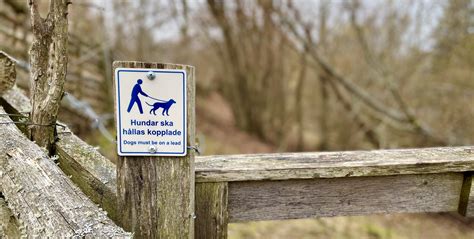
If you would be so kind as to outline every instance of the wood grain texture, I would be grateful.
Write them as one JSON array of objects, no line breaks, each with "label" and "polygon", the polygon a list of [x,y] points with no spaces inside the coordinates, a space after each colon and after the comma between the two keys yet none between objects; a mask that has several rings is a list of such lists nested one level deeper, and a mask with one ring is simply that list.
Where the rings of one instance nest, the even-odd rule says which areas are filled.
[{"label": "wood grain texture", "polygon": [[28,126],[22,123],[28,122],[28,115],[31,110],[31,106],[29,98],[25,95],[23,91],[16,86],[13,87],[13,88],[4,93],[0,99],[0,103],[6,112],[10,114],[16,114],[9,117],[15,122],[24,122],[16,124],[16,125],[21,131],[28,135]]},{"label": "wood grain texture", "polygon": [[16,81],[16,73],[15,64],[14,60],[7,55],[7,54],[2,51],[0,51],[0,95],[2,94],[13,87]]},{"label": "wood grain texture", "polygon": [[116,178],[116,168],[114,164],[89,145],[72,133],[69,128],[62,129],[58,127],[59,140],[56,143],[56,153],[59,157],[59,166],[66,175],[70,175],[72,180],[93,202],[97,204],[107,212],[109,217],[116,222],[118,222],[116,195],[117,191]]},{"label": "wood grain texture", "polygon": [[228,199],[229,207],[229,218],[231,222],[263,220],[277,220],[316,217],[323,217],[372,214],[381,213],[422,212],[442,212],[457,211],[459,202],[463,177],[462,173],[450,173],[446,174],[432,174],[345,178],[274,181],[238,182],[230,182]]},{"label": "wood grain texture", "polygon": [[[56,165],[53,160],[47,157],[44,151],[35,144],[27,139],[13,124],[3,124],[0,128],[0,167],[0,190],[4,196],[10,208],[29,237],[130,237],[130,234],[126,233],[109,219],[104,211],[99,208],[82,193]],[[12,123],[8,117],[1,116],[0,123]],[[0,108],[0,114],[5,112]]]},{"label": "wood grain texture", "polygon": [[[116,167],[111,161],[103,156],[93,147],[89,145],[72,133],[68,127],[57,127],[58,135],[58,140],[55,145],[56,153],[59,157],[59,166],[67,175],[71,176],[72,181],[95,203],[108,212],[109,217],[117,222],[116,203]],[[31,105],[27,97],[20,89],[16,88],[7,91],[0,101],[7,111],[9,113],[26,116],[31,109]],[[16,125],[25,133],[27,133],[25,125],[20,124]],[[24,118],[12,116],[15,121],[20,121]]]},{"label": "wood grain texture", "polygon": [[31,106],[30,101],[29,99],[21,89],[17,87],[13,87],[13,88],[9,90],[2,95],[2,105],[11,109],[11,111],[26,113],[29,113],[31,110]]},{"label": "wood grain texture", "polygon": [[227,238],[228,213],[227,206],[228,186],[226,182],[221,182],[217,183],[196,183],[196,215],[195,234],[197,239],[223,239]]},{"label": "wood grain texture", "polygon": [[[55,145],[56,153],[59,157],[59,166],[67,175],[71,176],[72,181],[95,203],[105,210],[110,218],[117,222],[116,201],[116,169],[115,165],[102,155],[93,147],[89,145],[72,133],[68,127],[57,127],[58,135],[58,140]],[[8,113],[28,116],[28,112],[32,109],[28,97],[16,87],[7,91],[0,101]],[[25,125],[20,124],[16,125],[25,133],[27,133]],[[24,120],[24,118],[12,116],[15,121],[19,121]]]},{"label": "wood grain texture", "polygon": [[474,147],[447,147],[439,148],[360,151],[305,153],[254,154],[250,155],[230,155],[197,157],[196,162],[196,182],[220,182],[263,180],[276,180],[326,178],[372,176],[380,176],[410,174],[419,174],[474,171]]},{"label": "wood grain texture", "polygon": [[[127,230],[134,232],[136,237],[164,238],[194,238],[194,232],[194,170],[194,152],[189,150],[186,157],[119,157],[117,161],[117,186],[118,206],[121,211],[121,225]],[[132,62],[114,62],[113,66],[114,70],[119,67],[132,68],[185,69],[187,74],[187,139],[188,145],[195,145],[195,114],[194,109],[195,95],[194,68],[190,66],[170,64]]]},{"label": "wood grain texture", "polygon": [[19,225],[16,219],[13,215],[11,211],[8,207],[3,197],[0,197],[0,238],[20,238],[22,235],[20,230]]},{"label": "wood grain texture", "polygon": [[33,38],[29,52],[30,74],[30,92],[32,108],[30,115],[30,121],[35,124],[29,127],[30,132],[29,137],[39,145],[46,148],[51,155],[54,151],[54,145],[56,133],[55,129],[52,125],[56,123],[61,99],[64,93],[64,84],[66,80],[68,57],[68,6],[71,2],[68,0],[61,0],[51,1],[49,12],[45,18],[41,17],[38,4],[38,0],[30,0],[28,3],[30,11],[30,19]]}]

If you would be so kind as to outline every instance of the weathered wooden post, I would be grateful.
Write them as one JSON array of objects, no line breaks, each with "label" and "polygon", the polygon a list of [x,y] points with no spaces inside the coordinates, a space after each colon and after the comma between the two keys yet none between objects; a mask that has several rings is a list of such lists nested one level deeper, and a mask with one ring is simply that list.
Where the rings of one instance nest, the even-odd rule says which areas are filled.
[{"label": "weathered wooden post", "polygon": [[195,114],[194,110],[195,94],[194,69],[192,66],[169,64],[134,62],[120,62],[113,63],[114,73],[114,82],[116,91],[115,104],[117,131],[117,146],[119,156],[117,163],[117,183],[118,211],[120,224],[127,230],[133,232],[136,237],[157,238],[194,238],[194,158],[195,152],[191,149],[195,141]]},{"label": "weathered wooden post", "polygon": [[458,209],[458,213],[466,217],[474,217],[474,185],[472,181],[473,181],[474,172],[465,172],[464,174],[464,178],[461,192],[459,205]]},{"label": "weathered wooden post", "polygon": [[227,239],[228,211],[228,182],[207,182],[205,183],[196,183],[196,213],[197,217],[195,227],[196,239]]}]

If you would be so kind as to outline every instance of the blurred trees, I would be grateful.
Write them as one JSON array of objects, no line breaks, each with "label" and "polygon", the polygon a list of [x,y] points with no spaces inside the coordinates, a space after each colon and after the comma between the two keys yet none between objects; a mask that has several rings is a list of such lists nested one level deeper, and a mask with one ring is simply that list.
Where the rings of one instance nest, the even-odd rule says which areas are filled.
[{"label": "blurred trees", "polygon": [[287,47],[287,36],[276,26],[277,24],[272,16],[274,5],[273,1],[258,1],[254,2],[244,1],[234,1],[232,7],[224,1],[207,0],[208,7],[222,35],[222,41],[216,41],[215,47],[219,58],[223,64],[222,78],[219,85],[224,95],[231,105],[238,127],[255,134],[262,139],[277,144],[283,137],[289,126],[287,122],[289,115],[288,107],[289,85],[293,78],[291,61],[297,59],[292,57]]},{"label": "blurred trees", "polygon": [[[241,7],[243,3],[239,1],[233,6],[225,6],[223,1],[208,1],[211,12],[222,31],[222,40],[228,55],[222,62],[232,62],[231,70],[244,73],[227,79],[226,86],[230,86],[233,91],[223,91],[231,102],[238,121],[242,123],[241,127],[262,137],[269,132],[277,132],[277,128],[283,128],[287,134],[279,139],[291,137],[291,125],[301,129],[305,127],[301,116],[304,112],[308,121],[308,111],[319,111],[319,147],[324,149],[326,144],[339,148],[342,142],[331,142],[327,135],[328,131],[339,136],[358,139],[357,142],[345,142],[362,147],[392,147],[464,144],[465,140],[443,129],[442,125],[435,123],[436,113],[424,114],[423,106],[416,103],[423,101],[413,89],[426,90],[440,71],[447,72],[448,64],[435,65],[439,58],[450,59],[439,55],[440,46],[455,47],[463,39],[472,35],[468,31],[471,26],[473,13],[471,1],[447,1],[440,7],[444,14],[436,27],[433,22],[426,25],[426,19],[435,19],[430,13],[435,6],[425,2],[416,3],[387,1],[372,3],[354,0],[341,3],[319,2],[319,11],[308,12],[304,4],[296,4],[292,1],[260,1],[252,6],[248,16],[258,16],[258,12],[262,13],[257,21],[249,19]],[[283,57],[301,65],[289,69],[296,75],[303,72],[300,77],[291,78],[281,73],[272,78],[273,92],[261,92],[255,97],[251,90],[236,86],[249,87],[248,80],[256,84],[253,90],[259,90],[258,81],[250,76],[251,69],[239,70],[239,65],[253,65],[255,51],[245,52],[244,39],[255,34],[261,39],[267,39],[252,22],[264,22],[259,26],[264,27],[266,18],[272,19],[273,33],[285,36],[277,56],[275,52],[266,52],[269,56]],[[249,102],[257,102],[272,97],[272,103],[289,107],[285,112],[282,107],[280,118],[265,112],[273,112],[267,103],[260,109],[253,103],[242,104],[239,93],[254,96]],[[304,107],[304,101],[297,97],[303,95],[304,85],[311,85],[318,81],[320,99],[305,97],[306,101],[320,101],[320,109]],[[338,120],[337,116],[346,121],[341,129],[325,122],[327,118]],[[296,149],[302,149],[302,130],[296,131]],[[467,69],[463,77],[472,78],[469,65],[460,68]],[[330,11],[338,11],[338,16],[328,19]],[[280,39],[275,35],[264,43],[272,45],[272,40]],[[257,108],[258,116],[244,110]],[[285,67],[275,62],[268,62],[278,69]],[[241,28],[251,29],[241,34],[234,34]],[[297,96],[294,106],[289,104],[293,95]],[[449,113],[431,106],[431,111]],[[304,83],[309,74],[313,83]],[[328,108],[325,103],[329,97],[332,103]],[[306,64],[311,68],[311,73],[306,73]],[[459,60],[468,65],[469,58]],[[291,84],[297,85],[296,90],[291,91]],[[338,27],[328,28],[328,22]],[[432,46],[427,45],[429,41],[435,42]],[[431,30],[435,34],[425,34]],[[297,54],[302,56],[298,62]],[[318,5],[312,4],[313,10]],[[266,58],[259,56],[259,61]],[[364,141],[370,145],[364,146]]]},{"label": "blurred trees", "polygon": [[[201,1],[142,0],[138,1],[85,1],[71,5],[71,33],[88,45],[102,47],[105,79],[111,79],[106,66],[113,60],[173,61],[197,66],[198,97],[211,92],[220,93],[229,104],[238,127],[284,150],[330,150],[470,144],[474,141],[474,131],[471,126],[474,110],[471,106],[474,95],[474,5],[468,0],[416,1],[383,1],[351,0],[343,1],[239,0],[233,1],[211,0]],[[71,66],[87,63],[71,60]]]},{"label": "blurred trees", "polygon": [[[472,4],[467,0],[447,0],[442,2],[376,1],[351,0],[342,2],[322,1],[292,1],[288,0],[228,1],[210,0],[200,3],[185,0],[156,2],[141,0],[139,4],[135,2],[112,2],[114,32],[109,34],[114,51],[123,54],[115,57],[142,60],[178,59],[198,66],[198,89],[218,90],[229,103],[238,127],[284,150],[321,149],[382,148],[461,144],[471,141],[472,137],[449,122],[462,122],[465,127],[473,110],[451,111],[471,99],[460,96],[458,91],[472,91],[472,44]],[[450,84],[450,98],[432,96],[444,92],[446,84]],[[462,89],[458,87],[461,82],[471,87]],[[161,36],[175,32],[169,39]]]}]

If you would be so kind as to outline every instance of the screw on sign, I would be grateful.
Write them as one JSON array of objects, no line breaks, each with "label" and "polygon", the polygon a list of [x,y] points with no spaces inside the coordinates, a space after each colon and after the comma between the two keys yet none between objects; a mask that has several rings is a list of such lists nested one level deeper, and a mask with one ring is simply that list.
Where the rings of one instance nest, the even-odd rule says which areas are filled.
[{"label": "screw on sign", "polygon": [[151,153],[155,153],[157,150],[156,146],[150,146],[149,149],[150,154]]},{"label": "screw on sign", "polygon": [[156,76],[156,75],[153,71],[149,71],[147,74],[147,78],[150,80],[154,80]]}]

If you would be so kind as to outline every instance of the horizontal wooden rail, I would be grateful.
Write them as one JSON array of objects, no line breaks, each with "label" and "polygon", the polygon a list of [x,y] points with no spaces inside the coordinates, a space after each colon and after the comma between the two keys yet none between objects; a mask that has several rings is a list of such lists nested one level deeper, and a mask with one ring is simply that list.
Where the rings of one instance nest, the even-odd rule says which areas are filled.
[{"label": "horizontal wooden rail", "polygon": [[474,147],[446,147],[442,148],[407,149],[387,150],[330,152],[306,153],[289,153],[267,154],[207,156],[199,157],[196,161],[196,182],[220,182],[270,180],[307,179],[371,176],[381,176],[415,174],[424,174],[458,172],[474,171]]},{"label": "horizontal wooden rail", "polygon": [[458,210],[463,179],[463,174],[457,173],[429,174],[371,177],[363,177],[324,179],[273,181],[246,181],[229,183],[228,207],[229,221],[234,222],[243,221],[289,219],[317,217],[360,215],[383,213],[420,212],[450,212]]},{"label": "horizontal wooden rail", "polygon": [[[408,212],[440,212],[457,211],[468,216],[474,216],[474,196],[472,192],[471,175],[474,170],[474,147],[449,147],[439,148],[309,153],[293,153],[250,155],[228,155],[196,157],[196,234],[197,238],[225,237],[227,222],[282,219],[328,216]],[[114,205],[115,201],[115,167],[91,147],[72,134],[59,134],[58,151],[62,169],[69,174],[88,196],[101,205]],[[3,99],[3,103],[11,110],[18,112],[26,108],[19,104],[19,98],[26,98],[13,89]],[[100,200],[95,195],[103,195],[108,192],[107,196],[99,196]]]}]

